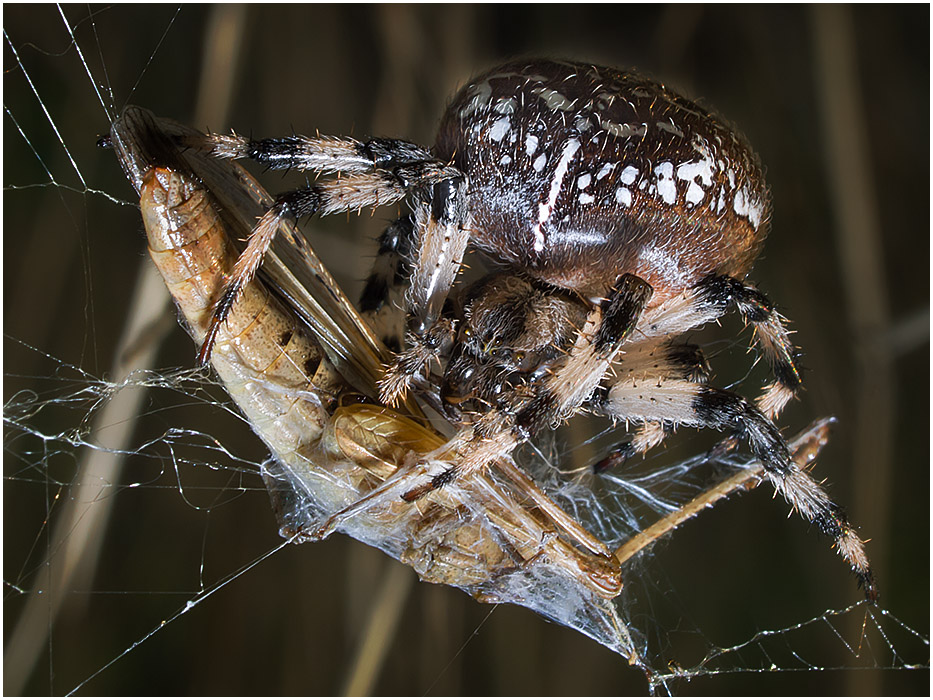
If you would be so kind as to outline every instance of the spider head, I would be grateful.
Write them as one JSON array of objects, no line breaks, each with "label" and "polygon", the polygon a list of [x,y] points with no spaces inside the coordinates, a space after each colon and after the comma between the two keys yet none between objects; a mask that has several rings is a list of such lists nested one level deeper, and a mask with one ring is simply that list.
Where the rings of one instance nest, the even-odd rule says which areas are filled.
[{"label": "spider head", "polygon": [[558,290],[514,274],[496,273],[483,278],[466,290],[461,306],[463,310],[457,340],[445,372],[442,396],[446,402],[458,405],[474,400],[477,408],[501,405],[517,388],[525,386],[547,373],[585,314],[585,307],[576,299]]}]

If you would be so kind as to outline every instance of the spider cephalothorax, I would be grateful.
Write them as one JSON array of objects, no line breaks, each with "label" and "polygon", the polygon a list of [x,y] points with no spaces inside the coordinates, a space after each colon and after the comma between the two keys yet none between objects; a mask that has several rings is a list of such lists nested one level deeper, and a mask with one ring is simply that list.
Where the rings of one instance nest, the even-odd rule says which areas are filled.
[{"label": "spider cephalothorax", "polygon": [[468,403],[473,411],[484,411],[490,409],[509,410],[517,392],[528,389],[550,371],[585,319],[587,307],[573,295],[520,276],[507,273],[498,273],[484,278],[467,288],[458,303],[457,335],[443,377],[441,398],[449,404],[461,406]]},{"label": "spider cephalothorax", "polygon": [[[775,488],[805,517],[833,539],[872,597],[871,577],[861,541],[820,486],[793,464],[774,420],[801,385],[796,352],[780,315],[766,297],[744,281],[767,235],[771,201],[758,158],[735,130],[703,108],[642,76],[587,64],[536,60],[508,63],[477,77],[455,96],[443,117],[434,149],[398,140],[307,137],[253,140],[234,135],[212,135],[208,145],[219,157],[249,157],[270,167],[306,169],[341,175],[280,196],[257,226],[215,311],[215,329],[254,273],[282,220],[393,203],[407,196],[413,211],[390,226],[380,240],[380,254],[361,301],[364,312],[377,313],[395,289],[404,287],[409,330],[405,345],[381,382],[382,401],[393,404],[411,390],[429,397],[456,423],[460,406],[471,415],[441,455],[457,455],[428,484],[414,485],[404,495],[410,499],[495,462],[528,438],[586,408],[641,427],[632,440],[618,447],[617,458],[648,450],[676,426],[712,427],[744,438],[765,466]],[[740,396],[708,385],[706,362],[697,348],[677,343],[677,337],[734,309],[755,329],[758,346],[776,376],[753,405]],[[482,280],[448,304],[468,244],[504,271]],[[201,357],[209,353],[213,335],[208,336]]]}]

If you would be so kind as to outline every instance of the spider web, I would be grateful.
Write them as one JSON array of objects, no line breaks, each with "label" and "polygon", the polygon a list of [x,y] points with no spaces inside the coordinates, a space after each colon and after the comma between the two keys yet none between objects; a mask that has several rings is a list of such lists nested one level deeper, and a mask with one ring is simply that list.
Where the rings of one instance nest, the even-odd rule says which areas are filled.
[{"label": "spider web", "polygon": [[[918,620],[850,601],[858,596],[843,568],[796,519],[785,524],[763,490],[715,508],[629,567],[620,605],[642,641],[653,670],[649,680],[591,641],[513,608],[480,606],[453,590],[412,584],[412,572],[343,537],[304,547],[282,546],[259,473],[267,454],[217,386],[202,372],[164,368],[191,366],[194,353],[167,306],[152,303],[141,332],[128,333],[122,324],[136,304],[130,297],[144,249],[138,210],[111,154],[93,147],[115,109],[128,100],[177,116],[191,113],[205,26],[218,19],[202,9],[160,8],[140,19],[121,10],[8,8],[5,19],[5,386],[5,684],[19,670],[24,685],[5,692],[123,694],[330,694],[347,691],[359,673],[358,653],[382,622],[395,627],[394,637],[381,637],[385,655],[377,692],[629,694],[695,692],[778,692],[803,674],[810,692],[840,693],[884,670],[919,686],[926,682],[930,643]],[[694,496],[710,477],[703,440],[685,434],[619,481],[603,481],[597,499],[563,485],[564,506],[587,513],[588,525],[611,542],[620,542],[658,513],[669,511]],[[743,568],[744,541],[711,544],[703,534],[721,522],[741,522],[755,506],[768,512],[764,521],[803,539],[829,592],[813,593],[799,584],[811,562],[792,572]],[[525,456],[528,463],[584,464],[613,439],[583,424]],[[170,338],[148,368],[125,374],[115,366],[130,367],[167,332]],[[360,258],[360,240],[340,234],[334,260]],[[718,562],[717,577],[695,582],[697,552]],[[113,360],[123,334],[142,338]],[[119,400],[130,407],[108,414]]]}]

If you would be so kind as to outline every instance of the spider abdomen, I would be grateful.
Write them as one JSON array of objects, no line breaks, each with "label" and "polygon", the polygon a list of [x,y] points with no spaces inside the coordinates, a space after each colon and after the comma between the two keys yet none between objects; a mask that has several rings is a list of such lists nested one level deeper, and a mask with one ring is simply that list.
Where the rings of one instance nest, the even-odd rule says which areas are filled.
[{"label": "spider abdomen", "polygon": [[712,273],[745,278],[769,230],[770,199],[758,158],[732,128],[704,109],[656,83],[635,74],[585,64],[539,61],[509,63],[477,78],[458,93],[442,119],[435,155],[452,162],[470,179],[471,242],[495,261],[519,268],[548,283],[589,294],[602,294],[623,273],[635,274],[654,287],[656,301],[678,294]]}]

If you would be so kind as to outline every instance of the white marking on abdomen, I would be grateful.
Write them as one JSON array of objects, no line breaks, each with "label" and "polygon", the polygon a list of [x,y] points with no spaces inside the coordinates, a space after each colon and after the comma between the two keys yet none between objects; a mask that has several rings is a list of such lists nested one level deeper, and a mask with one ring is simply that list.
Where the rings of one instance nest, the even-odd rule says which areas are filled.
[{"label": "white marking on abdomen", "polygon": [[539,141],[538,137],[532,134],[527,134],[525,142],[526,153],[529,157],[533,155],[537,149]]},{"label": "white marking on abdomen", "polygon": [[494,141],[499,141],[510,131],[511,125],[511,119],[507,116],[499,119],[493,124],[490,130],[490,138]]},{"label": "white marking on abdomen", "polygon": [[559,161],[555,169],[551,184],[548,201],[539,205],[539,220],[534,229],[534,250],[541,253],[544,249],[545,241],[541,227],[550,217],[560,193],[561,187],[569,167],[569,163],[581,145],[578,139],[571,139],[565,145]]},{"label": "white marking on abdomen", "polygon": [[600,180],[610,173],[616,165],[616,163],[606,163],[602,167],[596,175],[596,179]]},{"label": "white marking on abdomen", "polygon": [[677,191],[674,179],[674,168],[672,162],[663,162],[656,167],[654,171],[657,177],[657,190],[664,201],[668,204],[674,204],[677,197]]},{"label": "white marking on abdomen", "polygon": [[638,168],[628,164],[620,174],[620,180],[623,184],[630,185],[634,183],[639,173]]}]

